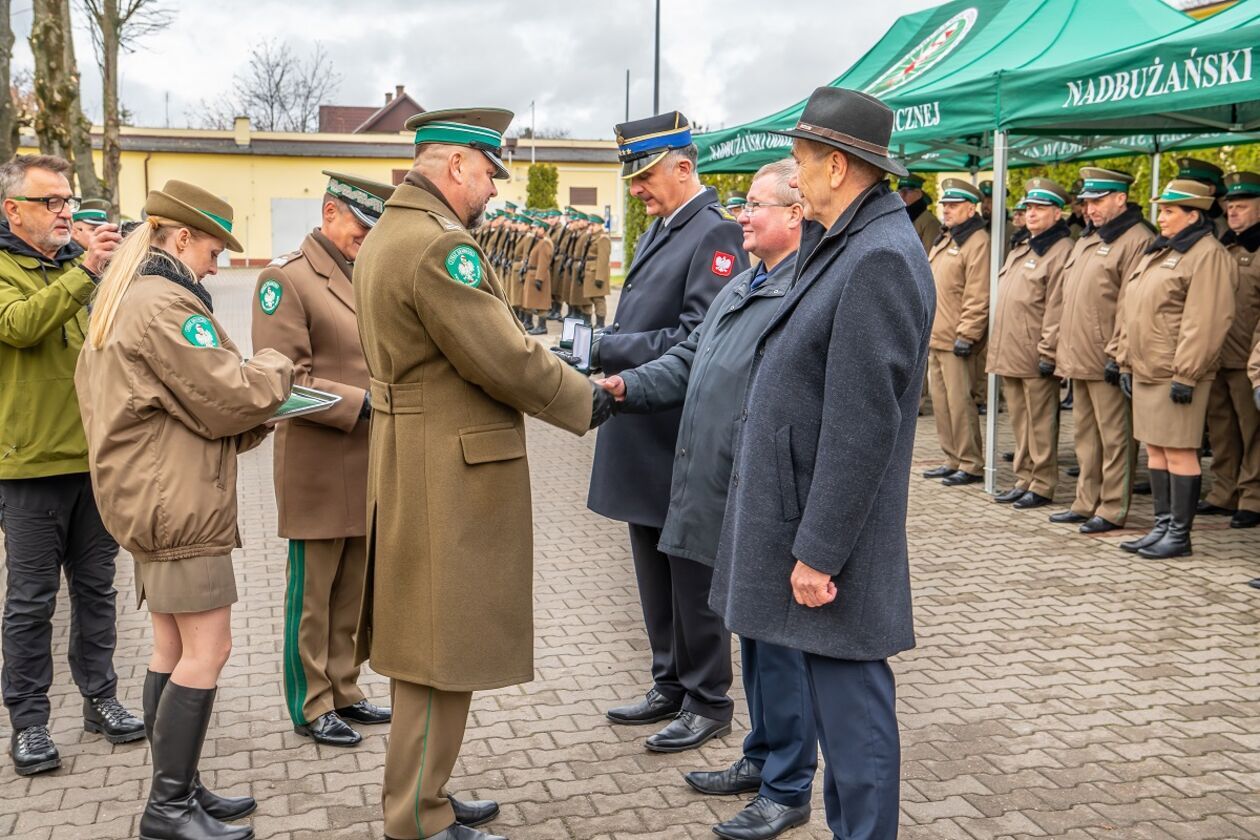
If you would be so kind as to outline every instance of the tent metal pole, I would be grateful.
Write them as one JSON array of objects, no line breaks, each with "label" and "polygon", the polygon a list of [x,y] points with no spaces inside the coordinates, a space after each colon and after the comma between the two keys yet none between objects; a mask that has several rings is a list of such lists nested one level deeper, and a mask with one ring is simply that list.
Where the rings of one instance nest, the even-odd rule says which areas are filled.
[{"label": "tent metal pole", "polygon": [[[1008,134],[1003,130],[994,133],[993,156],[993,215],[991,228],[990,292],[988,333],[991,346],[996,307],[999,293],[998,282],[1004,256],[1003,244],[1006,239],[1007,171]],[[987,374],[987,397],[985,455],[985,491],[991,495],[996,492],[997,469],[997,423],[999,411],[998,378],[995,374]]]},{"label": "tent metal pole", "polygon": [[1159,184],[1161,161],[1161,152],[1157,150],[1151,156],[1151,169],[1150,201],[1148,204],[1148,213],[1150,220],[1153,224],[1157,221],[1158,207],[1155,203],[1160,194],[1160,182]]}]

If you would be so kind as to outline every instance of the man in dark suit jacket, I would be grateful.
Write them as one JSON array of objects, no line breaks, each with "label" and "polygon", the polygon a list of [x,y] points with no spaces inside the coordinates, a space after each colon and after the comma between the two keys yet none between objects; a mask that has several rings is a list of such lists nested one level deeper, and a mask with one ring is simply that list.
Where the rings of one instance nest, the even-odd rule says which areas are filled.
[{"label": "man in dark suit jacket", "polygon": [[[650,750],[677,753],[729,732],[733,708],[728,692],[732,677],[729,634],[707,603],[712,569],[692,560],[667,555],[657,549],[670,498],[670,484],[681,409],[656,414],[614,417],[597,438],[588,502],[591,511],[628,523],[640,596],[652,653],[653,687],[643,701],[608,711],[608,718],[620,724],[647,724],[671,718],[672,722],[646,742]],[[700,185],[689,125],[682,113],[674,112],[616,126],[623,178],[629,180],[631,195],[644,202],[647,214],[657,218],[639,240],[611,328],[599,335],[592,349],[592,364],[612,375],[654,360],[688,337],[702,321],[716,292],[749,266],[739,225],[718,203],[715,190]]]},{"label": "man in dark suit jacket", "polygon": [[872,97],[839,88],[818,88],[791,135],[806,215],[819,223],[803,235],[794,286],[761,337],[751,371],[710,601],[734,633],[804,652],[825,764],[824,795],[829,827],[839,840],[889,840],[896,837],[899,807],[899,751],[894,681],[886,658],[914,646],[905,520],[916,416],[935,304],[933,279],[924,251],[900,200],[884,182],[885,173],[906,174],[888,155],[893,113]]}]

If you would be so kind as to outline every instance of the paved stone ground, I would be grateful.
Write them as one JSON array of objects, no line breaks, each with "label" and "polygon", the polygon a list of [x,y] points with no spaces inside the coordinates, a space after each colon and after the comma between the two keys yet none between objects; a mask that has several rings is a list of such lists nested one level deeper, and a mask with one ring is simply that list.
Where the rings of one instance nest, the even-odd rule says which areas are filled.
[{"label": "paved stone ground", "polygon": [[[920,647],[896,659],[903,744],[902,837],[911,840],[998,838],[1260,838],[1260,692],[1257,593],[1243,583],[1260,572],[1260,532],[1229,531],[1220,518],[1199,520],[1194,558],[1168,563],[1141,562],[1114,547],[1133,533],[1090,538],[1047,522],[1044,510],[1020,514],[994,504],[975,488],[950,489],[913,476],[909,529]],[[746,719],[737,716],[736,733],[695,753],[669,757],[645,753],[640,740],[654,730],[610,727],[601,711],[646,689],[648,658],[623,527],[588,513],[583,504],[593,444],[531,421],[529,432],[535,494],[538,679],[529,685],[475,696],[465,749],[451,789],[460,795],[497,797],[504,809],[493,827],[517,840],[553,840],[710,837],[709,825],[735,813],[744,802],[696,795],[680,779],[686,769],[723,766],[737,757]],[[203,764],[203,779],[214,789],[257,796],[262,805],[252,821],[260,839],[377,838],[384,728],[367,728],[363,747],[350,751],[318,747],[292,733],[281,703],[280,649],[285,549],[276,537],[269,446],[244,456],[240,487],[244,549],[237,554],[241,601],[234,615],[235,650],[225,674]],[[57,621],[53,732],[63,754],[63,770],[24,780],[0,765],[0,835],[36,840],[133,837],[150,773],[145,745],[111,746],[79,730],[79,699],[64,664],[67,614],[64,597]],[[133,609],[132,565],[123,557],[118,577],[121,610],[117,664],[122,698],[138,711],[148,635],[146,614]],[[211,282],[230,333],[245,345],[251,274],[234,272]],[[920,422],[916,470],[937,463],[931,419]],[[827,838],[818,795],[814,820],[788,837]],[[384,679],[366,674],[363,680],[375,700],[388,697]],[[1150,524],[1150,499],[1139,497],[1133,527]],[[1071,494],[1067,478],[1058,501]]]}]

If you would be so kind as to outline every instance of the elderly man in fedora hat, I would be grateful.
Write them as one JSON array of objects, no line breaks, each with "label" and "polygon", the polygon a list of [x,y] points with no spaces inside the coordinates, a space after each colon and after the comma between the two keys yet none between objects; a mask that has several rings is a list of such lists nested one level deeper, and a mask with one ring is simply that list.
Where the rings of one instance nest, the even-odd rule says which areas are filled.
[{"label": "elderly man in fedora hat", "polygon": [[888,154],[894,114],[876,99],[850,90],[826,87],[815,90],[790,138],[806,215],[817,223],[803,234],[793,286],[759,338],[740,418],[729,497],[712,586],[711,603],[731,630],[758,641],[803,650],[821,748],[826,760],[824,795],[829,828],[841,840],[878,840],[896,836],[899,806],[899,747],[893,675],[887,658],[914,646],[905,520],[917,411],[935,305],[934,282],[924,251],[903,203],[884,181],[888,173],[905,177],[907,171]]}]

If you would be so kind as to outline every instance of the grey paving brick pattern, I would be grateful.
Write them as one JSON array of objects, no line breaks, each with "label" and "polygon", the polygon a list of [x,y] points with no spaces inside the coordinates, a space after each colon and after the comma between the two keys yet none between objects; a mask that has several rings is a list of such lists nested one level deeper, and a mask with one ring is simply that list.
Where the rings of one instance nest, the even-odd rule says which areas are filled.
[{"label": "grey paving brick pattern", "polygon": [[[1194,531],[1195,557],[1161,564],[1141,561],[1115,548],[1133,532],[1089,538],[1048,522],[1044,510],[1021,513],[993,504],[976,487],[949,488],[911,476],[910,538],[919,647],[895,660],[903,743],[902,837],[911,840],[1003,838],[1113,838],[1199,840],[1260,837],[1260,691],[1257,592],[1243,584],[1260,573],[1260,531],[1230,531],[1225,518],[1202,518]],[[738,812],[745,800],[702,797],[682,783],[683,771],[724,766],[738,757],[746,722],[739,687],[735,733],[694,753],[660,757],[642,749],[651,728],[611,727],[602,710],[644,692],[649,661],[623,525],[590,514],[583,505],[593,444],[531,421],[528,434],[535,506],[537,679],[528,685],[477,695],[452,792],[500,800],[503,815],[490,827],[517,840],[712,837],[709,826]],[[269,445],[243,457],[239,491],[244,548],[235,554],[242,599],[234,613],[235,649],[224,676],[202,766],[204,782],[226,793],[250,793],[261,801],[252,825],[267,840],[380,838],[379,802],[386,727],[364,728],[365,742],[353,751],[318,747],[292,732],[282,705],[281,641],[286,544],[276,536]],[[150,773],[145,744],[113,747],[80,731],[80,700],[65,666],[68,608],[63,594],[56,621],[52,730],[65,764],[55,773],[22,780],[0,760],[0,835],[32,840],[134,837]],[[122,699],[138,711],[149,635],[146,613],[135,610],[130,558],[119,558],[119,643],[116,660]],[[246,347],[253,273],[234,271],[209,281],[228,332]],[[930,419],[920,420],[916,469],[935,465],[938,454]],[[819,774],[813,821],[787,837],[825,838]],[[366,672],[363,680],[373,700],[387,699],[386,680]],[[1150,523],[1150,499],[1138,497],[1134,528]],[[1070,422],[1065,422],[1063,451],[1070,464]],[[1069,500],[1072,480],[1065,477],[1057,498]]]}]

